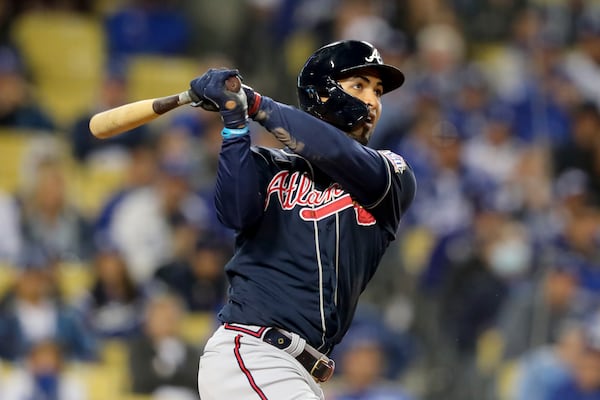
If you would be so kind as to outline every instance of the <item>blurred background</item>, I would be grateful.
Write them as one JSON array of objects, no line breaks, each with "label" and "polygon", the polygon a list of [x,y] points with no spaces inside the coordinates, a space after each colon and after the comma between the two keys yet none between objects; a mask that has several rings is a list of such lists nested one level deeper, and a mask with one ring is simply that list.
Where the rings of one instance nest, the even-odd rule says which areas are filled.
[{"label": "blurred background", "polygon": [[[221,126],[219,115],[188,107],[180,108],[147,125],[107,141],[94,140],[87,127],[91,114],[131,101],[179,93],[209,67],[238,67],[246,83],[265,95],[296,106],[296,75],[306,58],[320,46],[338,39],[362,39],[377,45],[385,61],[403,69],[407,84],[383,98],[384,112],[370,146],[399,152],[414,167],[418,182],[417,197],[360,304],[356,320],[345,341],[333,351],[338,367],[334,380],[323,386],[329,399],[516,400],[600,400],[600,2],[579,0],[120,0],[4,0],[0,2],[0,398],[4,400],[196,400],[197,360],[227,291],[222,267],[232,252],[232,233],[217,223],[212,197]],[[253,143],[279,147],[260,127],[253,125]]]}]

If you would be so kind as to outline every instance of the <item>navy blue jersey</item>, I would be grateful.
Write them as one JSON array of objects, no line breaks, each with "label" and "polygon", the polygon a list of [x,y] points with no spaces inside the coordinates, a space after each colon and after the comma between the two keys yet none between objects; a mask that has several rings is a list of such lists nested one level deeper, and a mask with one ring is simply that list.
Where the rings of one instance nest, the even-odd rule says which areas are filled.
[{"label": "navy blue jersey", "polygon": [[401,216],[414,198],[415,182],[413,172],[400,156],[388,151],[376,151],[360,144],[336,128],[300,110],[263,97],[262,109],[267,114],[262,124],[288,147],[280,150],[252,146],[248,135],[224,140],[219,160],[215,201],[220,222],[237,231],[234,256],[225,267],[230,285],[228,302],[219,314],[220,321],[278,327],[298,333],[317,349],[327,353],[340,341],[350,325],[361,293],[375,272],[383,254],[395,236]]}]

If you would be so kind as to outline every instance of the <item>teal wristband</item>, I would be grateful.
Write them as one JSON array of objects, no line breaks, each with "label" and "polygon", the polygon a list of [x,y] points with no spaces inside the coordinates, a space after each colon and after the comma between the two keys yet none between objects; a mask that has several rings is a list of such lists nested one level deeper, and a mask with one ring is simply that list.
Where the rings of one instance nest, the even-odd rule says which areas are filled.
[{"label": "teal wristband", "polygon": [[249,130],[248,126],[243,127],[245,128],[226,128],[225,126],[221,132],[222,137],[225,139],[233,138],[243,136],[248,134]]}]

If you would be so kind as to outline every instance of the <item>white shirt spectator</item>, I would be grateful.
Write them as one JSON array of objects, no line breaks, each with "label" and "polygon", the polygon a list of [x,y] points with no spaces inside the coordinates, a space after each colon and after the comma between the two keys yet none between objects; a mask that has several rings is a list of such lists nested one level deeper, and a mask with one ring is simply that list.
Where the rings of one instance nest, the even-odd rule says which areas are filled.
[{"label": "white shirt spectator", "polygon": [[22,239],[19,227],[19,209],[14,199],[4,194],[0,193],[0,231],[2,234],[2,239],[0,242],[0,262],[7,262],[12,263],[16,262],[22,245]]},{"label": "white shirt spectator", "polygon": [[[27,370],[17,369],[8,374],[4,380],[4,384],[0,388],[0,398],[4,400],[26,400],[38,398],[34,381],[34,377]],[[72,376],[66,375],[59,376],[58,393],[57,398],[61,400],[87,400],[88,398],[84,383]]]}]

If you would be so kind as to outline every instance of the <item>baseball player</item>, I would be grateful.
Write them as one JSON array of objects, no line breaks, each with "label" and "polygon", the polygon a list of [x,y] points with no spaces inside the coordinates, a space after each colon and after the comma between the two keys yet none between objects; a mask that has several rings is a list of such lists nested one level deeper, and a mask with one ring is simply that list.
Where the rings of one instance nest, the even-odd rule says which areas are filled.
[{"label": "baseball player", "polygon": [[[245,86],[236,93],[226,90],[225,80],[239,74],[237,70],[211,69],[191,82],[191,89],[201,100],[194,104],[220,112],[224,124],[222,145],[218,165],[215,200],[219,219],[225,225],[236,230],[235,254],[225,267],[230,286],[228,302],[217,315],[221,325],[208,341],[199,365],[199,392],[202,400],[241,399],[324,399],[320,384],[332,376],[335,362],[327,357],[335,345],[341,341],[351,322],[361,293],[375,272],[385,250],[395,237],[400,218],[410,205],[416,186],[413,172],[401,156],[387,150],[377,151],[366,146],[382,111],[380,96],[403,85],[404,75],[397,68],[384,64],[377,49],[367,42],[341,41],[320,48],[306,62],[299,74],[297,86],[301,110],[275,101]],[[252,147],[247,118],[256,120],[285,145],[284,149]]]}]

